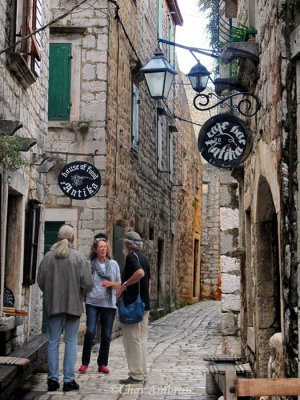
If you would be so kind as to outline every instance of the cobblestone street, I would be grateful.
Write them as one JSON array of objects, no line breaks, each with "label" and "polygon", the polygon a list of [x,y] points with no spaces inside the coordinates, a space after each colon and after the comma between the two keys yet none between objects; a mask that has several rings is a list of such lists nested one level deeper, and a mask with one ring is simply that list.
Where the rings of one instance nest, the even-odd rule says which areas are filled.
[{"label": "cobblestone street", "polygon": [[[111,342],[109,366],[111,373],[107,375],[97,373],[96,352],[92,352],[92,359],[86,374],[82,375],[76,373],[76,380],[80,385],[80,391],[64,393],[61,389],[56,392],[47,392],[46,374],[37,374],[26,383],[24,387],[30,391],[21,399],[38,398],[42,400],[60,400],[69,396],[75,400],[117,400],[121,399],[136,400],[165,399],[196,400],[205,395],[205,375],[208,363],[202,359],[203,355],[209,353],[221,353],[220,314],[220,301],[204,301],[178,310],[150,324],[149,329],[148,354],[148,363],[149,377],[147,383],[143,385],[121,386],[118,379],[127,378],[127,366],[121,336]],[[80,366],[82,346],[78,346],[78,358],[76,369]],[[61,345],[60,356],[64,352]]]}]

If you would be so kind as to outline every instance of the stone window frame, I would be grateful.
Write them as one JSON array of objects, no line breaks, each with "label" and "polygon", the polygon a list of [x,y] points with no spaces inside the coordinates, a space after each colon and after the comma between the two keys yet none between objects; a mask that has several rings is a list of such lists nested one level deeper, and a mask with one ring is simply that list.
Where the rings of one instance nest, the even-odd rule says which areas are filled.
[{"label": "stone window frame", "polygon": [[72,28],[68,29],[67,31],[62,28],[54,27],[58,29],[52,29],[50,31],[50,38],[49,43],[71,43],[71,54],[72,58],[71,67],[71,84],[70,105],[71,103],[70,112],[70,117],[69,121],[48,121],[48,127],[65,127],[66,123],[80,120],[80,95],[81,79],[82,39],[82,35],[85,31],[85,28],[76,29],[72,30]]}]

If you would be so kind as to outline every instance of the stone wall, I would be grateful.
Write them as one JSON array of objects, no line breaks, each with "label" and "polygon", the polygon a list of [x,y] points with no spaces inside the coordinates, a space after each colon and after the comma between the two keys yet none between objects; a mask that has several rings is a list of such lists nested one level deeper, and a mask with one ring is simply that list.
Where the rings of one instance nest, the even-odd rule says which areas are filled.
[{"label": "stone wall", "polygon": [[[0,307],[0,329],[1,339],[5,340],[5,345],[1,347],[2,355],[7,354],[24,343],[30,338],[40,333],[42,304],[41,295],[36,283],[29,286],[22,285],[23,279],[25,212],[29,198],[44,203],[44,185],[45,179],[38,166],[33,165],[32,153],[39,155],[43,153],[47,134],[47,106],[48,74],[48,32],[44,31],[41,37],[41,57],[40,76],[35,78],[35,82],[30,86],[25,85],[25,70],[30,70],[27,66],[23,71],[23,78],[18,77],[11,66],[11,62],[6,52],[0,56],[1,71],[0,86],[0,120],[20,121],[23,126],[17,131],[15,135],[36,140],[36,145],[28,152],[21,153],[30,166],[19,169],[14,173],[1,168],[2,186],[1,191],[1,268]],[[9,37],[12,29],[11,8],[11,2],[7,1],[0,4],[0,49],[5,48],[9,43]],[[24,310],[28,312],[27,317],[4,317],[2,311],[4,286],[12,290],[15,298],[15,308]],[[37,262],[41,260],[43,248],[43,215],[42,213]],[[49,19],[49,2],[44,0],[42,12],[42,23]],[[12,224],[13,217],[17,223]]]},{"label": "stone wall", "polygon": [[292,60],[290,51],[291,33],[296,28],[296,1],[257,1],[256,3],[248,1],[238,1],[238,21],[249,26],[250,19],[257,30],[256,41],[259,51],[259,64],[256,70],[252,68],[255,77],[250,84],[248,77],[240,74],[239,79],[251,91],[258,95],[262,102],[262,108],[256,118],[252,118],[249,124],[255,135],[254,145],[251,157],[245,164],[244,176],[239,180],[242,199],[240,213],[241,242],[245,249],[245,262],[242,266],[242,285],[244,289],[242,299],[242,350],[250,360],[257,376],[267,376],[270,356],[274,358],[273,351],[269,343],[273,335],[283,334],[284,371],[276,371],[276,364],[273,370],[269,370],[269,376],[297,376],[298,333],[297,318],[298,310],[296,280],[297,260],[297,224],[295,199],[297,191],[295,182],[296,166],[296,135],[295,112],[296,107],[295,84],[295,64]]}]

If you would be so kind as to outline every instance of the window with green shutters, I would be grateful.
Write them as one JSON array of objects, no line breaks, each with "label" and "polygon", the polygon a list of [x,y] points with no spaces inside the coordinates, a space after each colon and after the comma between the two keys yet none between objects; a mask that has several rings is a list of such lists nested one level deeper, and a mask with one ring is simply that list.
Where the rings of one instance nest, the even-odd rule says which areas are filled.
[{"label": "window with green shutters", "polygon": [[49,68],[49,95],[48,116],[49,120],[69,120],[70,118],[71,73],[71,43],[50,43]]},{"label": "window with green shutters", "polygon": [[136,150],[138,150],[139,140],[138,130],[139,128],[138,124],[139,120],[139,91],[135,84],[133,82],[132,87],[132,105],[131,116],[132,116],[131,120],[132,124],[131,125],[131,131],[132,147]]}]

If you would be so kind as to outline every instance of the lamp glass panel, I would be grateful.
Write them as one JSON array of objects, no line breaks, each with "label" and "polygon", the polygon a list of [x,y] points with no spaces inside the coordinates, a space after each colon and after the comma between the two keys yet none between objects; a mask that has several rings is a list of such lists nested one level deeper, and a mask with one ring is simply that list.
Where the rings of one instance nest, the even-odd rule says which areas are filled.
[{"label": "lamp glass panel", "polygon": [[150,93],[152,97],[161,97],[163,96],[163,92],[164,78],[165,72],[157,72],[153,73],[144,73],[145,77]]},{"label": "lamp glass panel", "polygon": [[164,97],[167,98],[173,81],[174,77],[174,75],[172,73],[168,72],[166,74],[166,78],[164,90]]},{"label": "lamp glass panel", "polygon": [[148,63],[143,67],[147,70],[160,69],[166,69],[165,63],[164,62],[162,58],[153,58],[148,61]]},{"label": "lamp glass panel", "polygon": [[205,88],[207,85],[208,80],[208,76],[206,75],[207,76],[203,76],[200,78],[200,82],[201,86]]},{"label": "lamp glass panel", "polygon": [[189,76],[190,81],[193,88],[195,89],[197,86],[197,76]]}]

